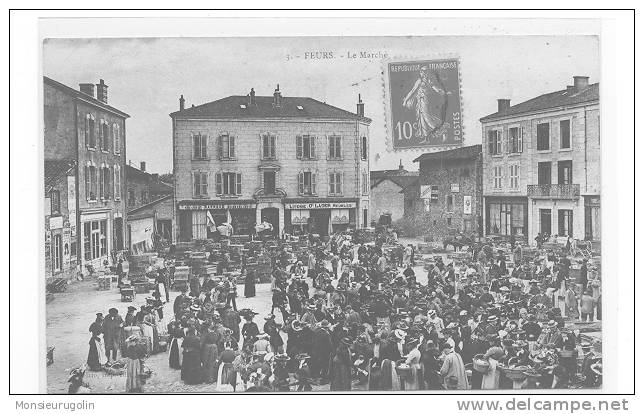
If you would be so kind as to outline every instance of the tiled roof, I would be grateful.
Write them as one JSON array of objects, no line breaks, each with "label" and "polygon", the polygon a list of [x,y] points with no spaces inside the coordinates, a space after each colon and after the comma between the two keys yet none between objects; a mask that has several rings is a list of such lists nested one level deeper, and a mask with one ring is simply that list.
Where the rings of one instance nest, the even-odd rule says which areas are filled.
[{"label": "tiled roof", "polygon": [[428,153],[423,154],[416,158],[413,162],[425,161],[429,160],[436,161],[446,160],[467,159],[475,159],[480,154],[482,150],[482,146],[478,143],[477,145],[467,146],[444,151]]},{"label": "tiled roof", "polygon": [[73,88],[45,76],[43,76],[44,83],[48,84],[61,90],[62,90],[70,95],[81,99],[87,102],[89,102],[98,107],[112,112],[117,114],[125,118],[131,117],[128,114],[102,102],[91,96]]},{"label": "tiled roof", "polygon": [[147,184],[149,187],[150,191],[158,193],[173,193],[173,185],[166,182],[162,181],[158,178],[158,174],[152,174],[141,170],[131,165],[126,164],[126,176],[129,181],[135,178],[140,178],[147,182]]},{"label": "tiled roof", "polygon": [[231,96],[175,112],[169,115],[174,118],[231,118],[235,119],[252,118],[310,118],[360,120],[368,123],[372,120],[366,117],[361,117],[356,114],[327,104],[308,97],[281,97],[279,109],[273,106],[274,96],[254,96],[254,105],[249,105],[249,96]]},{"label": "tiled roof", "polygon": [[72,159],[65,159],[61,160],[44,160],[44,180],[46,189],[53,187],[58,181],[64,177],[72,175],[75,173],[76,165],[76,161]]},{"label": "tiled roof", "polygon": [[[151,207],[164,201],[173,199],[173,194],[169,194],[158,198],[146,204],[139,206],[128,211],[128,219],[130,218],[130,214],[137,214]],[[144,217],[148,217],[150,213],[141,213]],[[135,218],[141,218],[140,216]]]},{"label": "tiled roof", "polygon": [[570,106],[599,100],[599,83],[589,85],[579,92],[572,87],[554,92],[544,94],[524,102],[509,107],[506,111],[498,112],[488,115],[479,120],[483,122],[539,111],[567,106]]},{"label": "tiled roof", "polygon": [[394,170],[386,170],[370,171],[370,179],[376,181],[371,185],[371,189],[377,186],[385,180],[389,180],[400,186],[403,190],[410,186],[414,185],[418,182],[419,176],[419,172],[412,172],[401,169]]}]

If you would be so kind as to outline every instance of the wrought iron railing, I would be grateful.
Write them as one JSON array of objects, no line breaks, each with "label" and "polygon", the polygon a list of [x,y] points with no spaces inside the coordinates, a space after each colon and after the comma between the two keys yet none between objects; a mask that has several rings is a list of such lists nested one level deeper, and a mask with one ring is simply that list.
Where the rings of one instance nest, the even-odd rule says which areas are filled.
[{"label": "wrought iron railing", "polygon": [[527,185],[527,193],[528,197],[537,198],[569,199],[577,199],[580,195],[580,188],[579,184],[549,184],[545,185]]}]

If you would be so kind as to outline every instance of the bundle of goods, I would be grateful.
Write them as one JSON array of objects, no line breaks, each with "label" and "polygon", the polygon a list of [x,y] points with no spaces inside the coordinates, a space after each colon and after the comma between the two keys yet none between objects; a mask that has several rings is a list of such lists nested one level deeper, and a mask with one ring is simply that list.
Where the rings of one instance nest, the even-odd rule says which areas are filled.
[{"label": "bundle of goods", "polygon": [[189,280],[191,273],[191,268],[188,266],[176,266],[174,269],[174,277],[173,288],[178,289],[178,290],[188,286]]},{"label": "bundle of goods", "polygon": [[472,364],[473,369],[480,373],[486,374],[488,370],[490,365],[488,360],[486,360],[482,354],[478,354],[473,357],[473,366]]},{"label": "bundle of goods", "polygon": [[101,291],[110,290],[111,288],[111,276],[107,275],[102,275],[97,278],[98,286],[98,290]]}]

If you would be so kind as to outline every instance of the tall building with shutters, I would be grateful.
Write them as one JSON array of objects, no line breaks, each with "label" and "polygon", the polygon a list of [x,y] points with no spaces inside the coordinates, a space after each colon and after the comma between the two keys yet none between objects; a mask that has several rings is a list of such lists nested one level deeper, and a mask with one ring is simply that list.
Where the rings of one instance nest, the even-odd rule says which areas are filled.
[{"label": "tall building with shutters", "polygon": [[278,86],[272,96],[256,96],[253,88],[247,96],[231,96],[186,109],[184,97],[180,98],[180,110],[170,114],[173,125],[173,153],[177,234],[179,241],[212,238],[211,217],[216,226],[231,219],[235,234],[251,234],[256,223],[270,222],[277,233],[295,233],[307,231],[324,235],[331,231],[368,226],[370,222],[369,201],[369,118],[364,116],[364,105],[359,97],[356,113],[347,111],[307,97],[282,96]]},{"label": "tall building with shutters", "polygon": [[[45,185],[45,206],[52,206],[46,210],[46,263],[51,263],[51,277],[61,277],[66,265],[70,272],[78,270],[87,271],[87,264],[99,269],[106,263],[112,265],[115,252],[124,249],[126,245],[124,224],[126,216],[125,197],[124,193],[126,148],[125,121],[130,115],[108,104],[107,86],[102,79],[96,84],[82,83],[77,90],[47,77],[43,77]],[[71,169],[66,164],[73,165]]]}]

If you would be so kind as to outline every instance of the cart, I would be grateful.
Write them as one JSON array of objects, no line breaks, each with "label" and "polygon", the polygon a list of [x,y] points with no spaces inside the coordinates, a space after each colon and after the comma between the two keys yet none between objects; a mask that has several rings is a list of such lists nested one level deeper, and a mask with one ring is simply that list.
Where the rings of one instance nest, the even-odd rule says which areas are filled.
[{"label": "cart", "polygon": [[125,286],[127,287],[123,287],[120,289],[121,297],[121,301],[124,302],[131,302],[135,299],[136,294],[134,290],[131,286]]}]

